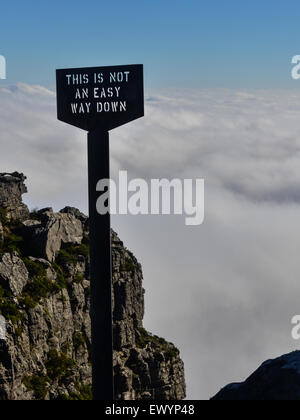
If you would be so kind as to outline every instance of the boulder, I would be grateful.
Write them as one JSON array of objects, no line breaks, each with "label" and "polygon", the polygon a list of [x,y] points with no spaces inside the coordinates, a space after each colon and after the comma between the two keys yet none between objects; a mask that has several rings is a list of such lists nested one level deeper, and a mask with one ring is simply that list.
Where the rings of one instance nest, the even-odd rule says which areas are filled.
[{"label": "boulder", "polygon": [[83,238],[83,226],[80,220],[70,213],[54,213],[52,209],[46,209],[39,212],[40,222],[32,221],[23,223],[30,237],[29,249],[34,257],[44,258],[52,262],[54,261],[57,253],[61,248],[62,243],[67,243],[80,244]]}]

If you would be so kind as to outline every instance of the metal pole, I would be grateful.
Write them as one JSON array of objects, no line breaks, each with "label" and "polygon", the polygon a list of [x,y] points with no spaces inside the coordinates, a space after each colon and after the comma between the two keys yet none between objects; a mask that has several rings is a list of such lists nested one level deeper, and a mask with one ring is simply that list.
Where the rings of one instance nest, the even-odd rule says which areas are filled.
[{"label": "metal pole", "polygon": [[96,203],[98,196],[96,190],[96,185],[100,179],[110,179],[109,148],[109,133],[99,129],[88,133],[88,163],[89,185],[89,212],[90,234],[90,267],[91,289],[91,309],[92,343],[93,400],[114,400],[113,367],[113,344],[112,321],[112,280],[111,249],[110,226],[110,214],[102,215],[97,214]]}]

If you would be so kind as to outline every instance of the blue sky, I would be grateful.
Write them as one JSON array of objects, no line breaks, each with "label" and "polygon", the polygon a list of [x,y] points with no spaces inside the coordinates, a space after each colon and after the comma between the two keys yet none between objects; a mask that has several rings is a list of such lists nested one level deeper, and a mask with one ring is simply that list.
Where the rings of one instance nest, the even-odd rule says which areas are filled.
[{"label": "blue sky", "polygon": [[141,63],[145,64],[147,88],[178,87],[204,87],[291,88],[300,86],[300,82],[292,81],[290,77],[291,57],[300,53],[300,31],[299,27],[300,3],[295,0],[255,0],[249,1],[229,0],[155,0],[67,1],[12,0],[1,3],[0,52],[7,60],[8,83],[14,83],[18,81],[54,87],[54,68],[68,67]]}]

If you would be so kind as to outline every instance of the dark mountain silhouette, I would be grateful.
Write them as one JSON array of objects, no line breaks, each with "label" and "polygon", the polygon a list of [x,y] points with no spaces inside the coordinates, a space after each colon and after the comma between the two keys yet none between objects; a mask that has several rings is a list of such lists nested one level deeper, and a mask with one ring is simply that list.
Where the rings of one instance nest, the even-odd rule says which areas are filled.
[{"label": "dark mountain silhouette", "polygon": [[273,360],[269,360],[264,363],[243,383],[234,383],[227,386],[220,391],[212,400],[257,400],[268,400],[272,401],[281,400],[300,400],[300,351],[296,351],[289,354],[285,355]]}]

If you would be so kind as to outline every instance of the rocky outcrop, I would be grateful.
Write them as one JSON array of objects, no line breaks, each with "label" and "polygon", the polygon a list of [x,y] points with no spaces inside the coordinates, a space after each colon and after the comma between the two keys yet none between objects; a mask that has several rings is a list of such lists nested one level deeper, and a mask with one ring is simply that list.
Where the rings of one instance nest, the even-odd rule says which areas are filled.
[{"label": "rocky outcrop", "polygon": [[[89,260],[88,218],[76,209],[68,207],[57,213],[48,208],[21,218],[22,224],[7,216],[8,206],[0,214],[3,227],[3,239],[0,243],[0,313],[4,318],[0,318],[0,400],[68,400],[91,399],[91,350]],[[178,351],[174,345],[148,333],[143,327],[144,303],[143,275],[141,266],[131,252],[126,249],[116,233],[112,231],[114,345],[114,366],[116,398],[121,400],[128,399],[183,399],[185,395],[184,367]],[[20,202],[15,205],[20,209]]]},{"label": "rocky outcrop", "polygon": [[28,208],[22,201],[22,194],[27,193],[27,189],[25,183],[26,178],[23,174],[16,172],[10,174],[8,173],[0,173],[0,207],[5,209],[7,218],[10,220],[24,220],[29,217],[29,212]]},{"label": "rocky outcrop", "polygon": [[281,400],[285,401],[290,400],[300,400],[300,351],[296,351],[289,354],[285,355],[273,360],[269,360],[262,364],[260,368],[249,377],[245,382],[239,383],[234,383],[227,386],[218,393],[212,400],[225,400],[238,401],[243,400],[253,401],[266,400],[272,401]]},{"label": "rocky outcrop", "polygon": [[71,213],[54,213],[52,208],[48,208],[38,212],[36,215],[39,220],[28,220],[24,221],[24,225],[26,228],[25,236],[27,240],[29,249],[32,254],[42,258],[45,258],[52,262],[54,261],[57,253],[60,249],[62,244],[74,243],[75,244],[80,244],[83,238],[83,226],[81,220]]}]

